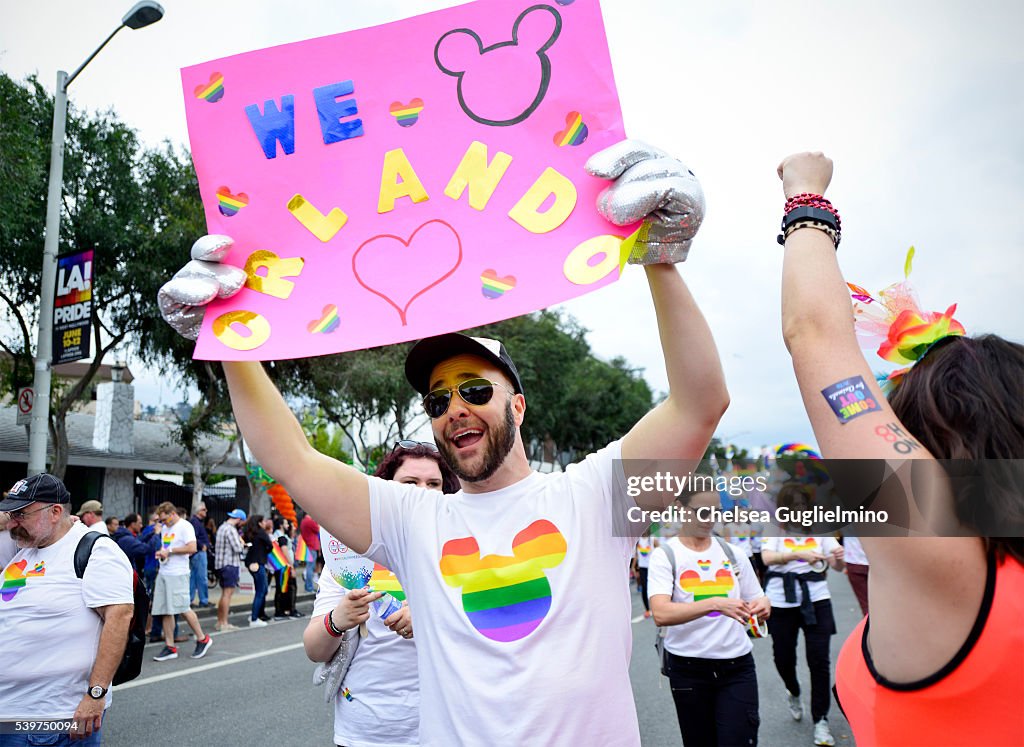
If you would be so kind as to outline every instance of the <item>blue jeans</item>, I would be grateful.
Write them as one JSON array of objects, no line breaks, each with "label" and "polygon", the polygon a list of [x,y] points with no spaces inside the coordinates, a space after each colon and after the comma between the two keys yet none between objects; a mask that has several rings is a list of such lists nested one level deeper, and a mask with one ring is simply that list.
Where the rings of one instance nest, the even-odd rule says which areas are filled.
[{"label": "blue jeans", "polygon": [[38,733],[28,733],[0,734],[0,747],[33,747],[37,746],[70,747],[98,747],[102,744],[101,737],[102,728],[92,734],[89,738],[71,741],[69,733],[54,733],[50,734]]},{"label": "blue jeans", "polygon": [[316,561],[318,556],[318,552],[308,547],[308,556],[306,562],[304,573],[304,578],[305,590],[308,592],[313,592],[314,590],[313,578],[315,573]]},{"label": "blue jeans", "polygon": [[209,604],[207,576],[208,568],[208,562],[207,553],[202,549],[191,555],[189,560],[190,570],[190,604],[195,598],[198,589],[199,602],[202,606]]},{"label": "blue jeans", "polygon": [[255,620],[263,615],[264,605],[268,590],[268,584],[266,568],[262,564],[256,573],[250,572],[254,580],[254,596],[251,614],[251,620]]}]

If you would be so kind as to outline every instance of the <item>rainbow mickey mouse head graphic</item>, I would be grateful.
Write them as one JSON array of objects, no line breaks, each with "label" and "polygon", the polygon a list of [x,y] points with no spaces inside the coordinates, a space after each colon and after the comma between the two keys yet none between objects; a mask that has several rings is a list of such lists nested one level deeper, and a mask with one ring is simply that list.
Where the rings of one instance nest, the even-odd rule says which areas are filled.
[{"label": "rainbow mickey mouse head graphic", "polygon": [[512,642],[526,637],[540,625],[551,607],[551,588],[544,570],[559,565],[565,557],[567,546],[564,538],[555,525],[547,520],[541,519],[535,521],[515,536],[512,543],[513,556],[488,555],[481,558],[477,540],[472,536],[448,541],[443,545],[440,563],[441,574],[448,585],[462,589],[462,601],[465,614],[475,629],[487,638],[499,642]]},{"label": "rainbow mickey mouse head graphic", "polygon": [[[688,569],[681,573],[679,579],[679,585],[685,591],[694,595],[694,602],[713,597],[727,597],[735,583],[734,577],[725,560],[713,579],[702,580],[698,571]],[[710,569],[710,561],[703,560],[697,562],[702,571]],[[710,612],[707,617],[719,616],[720,612]]]}]

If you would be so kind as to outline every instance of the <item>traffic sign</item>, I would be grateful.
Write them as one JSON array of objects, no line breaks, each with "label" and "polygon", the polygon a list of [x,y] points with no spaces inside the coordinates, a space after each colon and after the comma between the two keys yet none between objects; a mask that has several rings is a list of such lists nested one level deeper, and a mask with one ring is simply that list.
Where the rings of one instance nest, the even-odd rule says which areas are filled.
[{"label": "traffic sign", "polygon": [[17,402],[18,410],[16,424],[19,425],[30,425],[32,409],[34,401],[34,390],[30,387],[22,387],[18,389]]}]

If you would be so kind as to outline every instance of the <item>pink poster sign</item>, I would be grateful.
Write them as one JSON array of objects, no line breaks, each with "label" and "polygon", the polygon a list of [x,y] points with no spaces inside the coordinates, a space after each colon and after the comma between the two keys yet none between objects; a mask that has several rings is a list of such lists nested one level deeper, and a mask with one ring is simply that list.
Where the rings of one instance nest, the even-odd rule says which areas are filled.
[{"label": "pink poster sign", "polygon": [[385,25],[233,56],[182,69],[188,128],[209,231],[233,236],[236,243],[225,261],[246,269],[250,280],[235,298],[210,304],[196,349],[196,358],[224,360],[297,358],[389,344],[507,319],[586,293],[619,278],[622,230],[598,217],[593,202],[605,183],[584,173],[587,157],[625,137],[598,0],[555,0],[547,5],[507,0],[479,1]]}]

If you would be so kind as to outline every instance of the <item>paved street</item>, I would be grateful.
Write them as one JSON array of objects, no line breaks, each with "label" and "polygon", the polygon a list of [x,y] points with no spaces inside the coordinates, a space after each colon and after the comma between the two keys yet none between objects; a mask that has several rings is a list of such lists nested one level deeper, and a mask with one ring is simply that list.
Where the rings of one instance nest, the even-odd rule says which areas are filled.
[{"label": "paved street", "polygon": [[[190,660],[193,642],[179,644],[179,659],[160,663],[150,660],[161,645],[151,644],[141,677],[115,690],[114,704],[105,721],[105,744],[111,747],[170,744],[182,747],[215,745],[224,746],[272,744],[276,747],[307,747],[331,744],[332,710],[322,701],[322,691],[311,684],[312,665],[302,651],[301,636],[308,618],[272,623],[266,628],[212,634],[215,642],[205,659]],[[642,604],[634,593],[634,642],[631,675],[644,746],[675,747],[681,744],[667,679],[659,674],[653,644],[654,622],[642,619]],[[782,685],[772,663],[770,638],[754,643],[761,698],[760,744],[769,747],[812,745],[809,715],[800,723],[793,722],[785,706]],[[839,634],[833,638],[833,664],[843,641],[860,616],[845,576],[829,574]],[[829,719],[838,745],[853,745],[849,727],[834,705]],[[809,685],[801,651],[800,668],[806,710],[809,706]],[[244,625],[248,615],[241,609],[230,617],[235,624]],[[299,602],[301,612],[310,612],[310,600]],[[212,619],[206,617],[203,624],[212,629]]]}]

